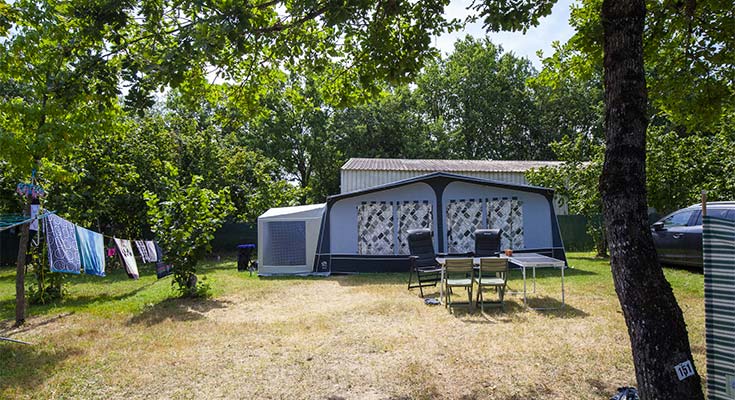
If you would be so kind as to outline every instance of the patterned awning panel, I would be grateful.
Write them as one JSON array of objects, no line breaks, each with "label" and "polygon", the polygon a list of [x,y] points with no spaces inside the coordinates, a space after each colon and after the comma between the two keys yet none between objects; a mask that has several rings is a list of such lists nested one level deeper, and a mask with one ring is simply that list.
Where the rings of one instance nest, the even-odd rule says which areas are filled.
[{"label": "patterned awning panel", "polygon": [[357,206],[358,232],[358,254],[367,255],[390,255],[394,254],[394,236],[393,207],[392,203],[380,202],[378,203],[364,203]]}]

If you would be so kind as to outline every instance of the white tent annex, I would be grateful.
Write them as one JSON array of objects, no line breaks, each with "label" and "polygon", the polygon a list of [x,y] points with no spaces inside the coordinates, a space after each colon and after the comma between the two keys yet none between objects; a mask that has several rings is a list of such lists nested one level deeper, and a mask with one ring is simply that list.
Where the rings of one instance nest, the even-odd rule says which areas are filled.
[{"label": "white tent annex", "polygon": [[327,204],[316,204],[303,206],[272,208],[258,217],[258,266],[259,275],[298,274],[308,274],[313,272],[315,255],[321,227],[322,218]]}]

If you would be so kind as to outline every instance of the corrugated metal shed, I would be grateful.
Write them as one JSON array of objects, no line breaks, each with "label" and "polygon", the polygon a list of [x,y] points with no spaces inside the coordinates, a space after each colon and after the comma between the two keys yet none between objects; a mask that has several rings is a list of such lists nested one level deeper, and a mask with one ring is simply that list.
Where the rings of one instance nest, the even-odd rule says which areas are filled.
[{"label": "corrugated metal shed", "polygon": [[[447,172],[460,175],[524,185],[528,184],[524,173],[531,168],[558,166],[562,163],[557,161],[488,160],[451,160],[429,159],[393,159],[371,158],[350,158],[341,168],[341,193],[347,193],[382,185],[435,172]],[[558,214],[562,215],[566,214],[566,205],[559,207],[558,202],[555,206]]]},{"label": "corrugated metal shed", "polygon": [[558,166],[562,162],[554,161],[456,160],[420,159],[399,159],[351,158],[341,167],[341,193],[346,193],[414,177],[433,172],[447,172],[485,179],[497,180],[517,184],[528,184],[525,178],[525,173],[528,169],[550,166]]},{"label": "corrugated metal shed", "polygon": [[360,171],[411,171],[434,172],[485,172],[489,173],[506,172],[524,172],[532,168],[548,166],[558,166],[562,162],[556,161],[498,160],[452,160],[430,159],[393,159],[371,158],[351,158],[341,167],[343,171],[351,170]]}]

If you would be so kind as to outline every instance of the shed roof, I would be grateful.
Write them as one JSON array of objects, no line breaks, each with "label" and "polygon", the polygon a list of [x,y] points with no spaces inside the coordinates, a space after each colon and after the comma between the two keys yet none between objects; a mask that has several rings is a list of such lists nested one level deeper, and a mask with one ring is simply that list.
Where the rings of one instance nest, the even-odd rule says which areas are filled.
[{"label": "shed roof", "polygon": [[406,171],[449,172],[524,172],[532,168],[562,165],[561,161],[534,161],[512,160],[453,160],[431,159],[399,159],[377,158],[351,158],[340,169],[345,170],[386,171]]},{"label": "shed roof", "polygon": [[320,218],[326,206],[325,202],[318,204],[286,207],[271,208],[257,218],[261,219],[276,218],[282,217],[305,218]]}]

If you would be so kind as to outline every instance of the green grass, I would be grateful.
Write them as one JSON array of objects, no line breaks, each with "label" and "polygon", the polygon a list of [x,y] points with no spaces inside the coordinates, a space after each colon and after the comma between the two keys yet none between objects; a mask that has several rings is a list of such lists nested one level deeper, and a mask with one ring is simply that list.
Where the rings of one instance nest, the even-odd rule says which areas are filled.
[{"label": "green grass", "polygon": [[[426,307],[415,292],[406,291],[407,274],[374,274],[329,277],[259,278],[237,270],[233,259],[203,262],[198,269],[199,277],[206,276],[214,292],[211,300],[176,300],[169,277],[157,281],[152,266],[140,266],[141,279],[130,280],[123,270],[110,270],[105,278],[84,275],[67,277],[68,296],[58,303],[30,306],[27,327],[13,331],[15,268],[0,268],[0,335],[34,342],[33,347],[0,343],[0,398],[316,398],[475,398],[518,399],[560,396],[571,393],[578,399],[608,399],[618,386],[635,384],[627,334],[612,281],[609,263],[586,253],[568,253],[571,268],[566,270],[566,309],[541,313],[525,309],[519,296],[508,296],[505,313],[495,309],[486,316],[458,312],[450,315],[443,307]],[[666,268],[664,272],[674,290],[687,322],[695,361],[701,375],[705,375],[703,280],[702,271]],[[530,302],[535,306],[559,304],[559,270],[537,270],[538,297]],[[492,359],[497,367],[474,372],[466,366]],[[514,271],[511,280],[511,290],[521,289],[520,272]],[[441,372],[443,384],[421,373],[428,370]],[[484,342],[478,349],[465,340],[468,336]],[[446,349],[459,347],[454,357],[445,360]]]},{"label": "green grass", "polygon": [[[175,297],[169,277],[158,280],[152,266],[139,266],[141,276],[139,280],[130,280],[123,269],[108,271],[105,278],[86,275],[67,275],[65,283],[69,293],[63,300],[45,305],[34,305],[30,307],[30,315],[46,315],[73,312],[83,312],[105,317],[116,314],[135,314],[163,301]],[[260,279],[247,273],[237,272],[235,260],[227,259],[220,262],[208,261],[199,264],[198,275],[206,277],[212,288],[214,297],[222,296],[239,292],[245,284],[252,290],[257,288],[266,289],[271,281],[289,279],[300,281],[305,278]],[[609,263],[605,260],[594,258],[592,253],[578,253],[568,253],[570,268],[566,271],[567,287],[572,288],[584,287],[589,292],[614,294]],[[665,274],[678,296],[704,298],[703,277],[701,271],[685,269],[665,268]],[[15,268],[3,266],[0,270],[0,320],[14,319]],[[399,274],[367,274],[350,277],[356,283],[395,283],[405,278]],[[558,280],[560,272],[541,269],[536,271],[539,285]],[[520,279],[520,271],[514,271],[511,277],[515,280]],[[34,276],[28,275],[27,281],[33,280]],[[528,270],[529,279],[532,273]]]},{"label": "green grass", "polygon": [[[158,280],[153,267],[149,265],[139,265],[140,279],[136,280],[129,279],[124,270],[120,269],[108,271],[106,277],[67,274],[64,284],[68,291],[68,295],[60,301],[43,305],[31,305],[29,315],[44,315],[74,312],[83,312],[105,317],[117,314],[134,314],[163,301],[175,297],[171,284],[171,276]],[[200,264],[198,271],[200,277],[206,276],[213,289],[213,295],[218,296],[236,291],[238,286],[244,281],[258,282],[257,277],[244,273],[237,273],[235,260],[226,260],[221,262],[206,261]],[[15,318],[15,268],[2,267],[0,271],[0,320]],[[36,278],[30,273],[26,278],[28,283]]]}]

